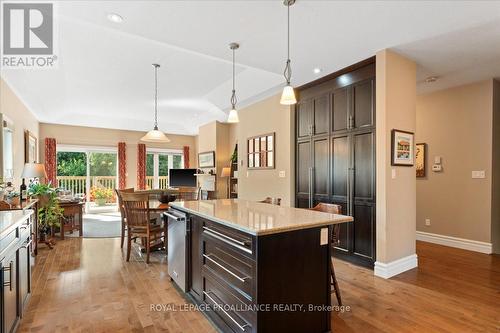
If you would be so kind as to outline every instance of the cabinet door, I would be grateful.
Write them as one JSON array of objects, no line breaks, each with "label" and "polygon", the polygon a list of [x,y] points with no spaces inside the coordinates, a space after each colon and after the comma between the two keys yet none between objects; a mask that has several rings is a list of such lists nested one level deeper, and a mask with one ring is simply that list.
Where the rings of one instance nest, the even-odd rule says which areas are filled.
[{"label": "cabinet door", "polygon": [[17,271],[18,267],[17,252],[14,252],[8,256],[3,260],[1,276],[1,280],[2,296],[3,300],[2,304],[3,308],[3,332],[12,332],[19,319],[17,288]]},{"label": "cabinet door", "polygon": [[203,252],[201,248],[201,236],[203,224],[202,220],[195,216],[191,216],[190,222],[191,224],[190,252],[190,278],[191,282],[190,291],[191,295],[200,301],[202,298],[202,285],[201,266],[202,268],[201,253]]},{"label": "cabinet door", "polygon": [[[348,187],[349,167],[350,163],[349,159],[350,153],[350,141],[349,136],[344,135],[331,138],[331,148],[332,152],[331,156],[332,170],[332,184],[331,188],[332,194],[332,202],[342,206],[342,214],[347,215],[349,214],[348,209]],[[349,236],[349,227],[350,223],[344,223],[340,225],[339,243],[338,248],[346,251],[348,250]]]},{"label": "cabinet door", "polygon": [[375,217],[375,155],[374,145],[375,143],[375,136],[373,132],[353,134],[353,171],[352,194],[352,212],[355,222],[353,225],[353,253],[358,256],[368,259],[374,259]]},{"label": "cabinet door", "polygon": [[297,134],[297,138],[304,138],[308,137],[313,133],[311,132],[312,126],[312,120],[313,100],[306,100],[296,105]]},{"label": "cabinet door", "polygon": [[311,156],[311,141],[305,141],[303,142],[298,142],[297,145],[297,194],[303,196],[309,197],[310,193],[310,180]]},{"label": "cabinet door", "polygon": [[374,124],[374,83],[373,79],[354,85],[352,89],[353,99],[353,109],[352,111],[353,119],[352,123],[354,128],[359,128],[373,126]]},{"label": "cabinet door", "polygon": [[314,139],[313,144],[313,195],[315,199],[319,197],[325,197],[328,201],[329,193],[329,137],[319,139]]},{"label": "cabinet door", "polygon": [[332,93],[331,97],[332,113],[332,132],[346,130],[349,128],[349,118],[350,112],[349,108],[350,102],[350,87],[345,87],[336,90]]},{"label": "cabinet door", "polygon": [[327,134],[329,131],[329,98],[328,94],[327,94],[314,99],[313,125],[313,134],[318,135]]},{"label": "cabinet door", "polygon": [[29,239],[30,238],[26,239],[23,247],[19,248],[18,252],[19,254],[19,280],[20,306],[20,313],[22,314],[24,309],[27,304],[28,299],[31,292],[31,263],[32,259],[31,254],[29,243]]}]

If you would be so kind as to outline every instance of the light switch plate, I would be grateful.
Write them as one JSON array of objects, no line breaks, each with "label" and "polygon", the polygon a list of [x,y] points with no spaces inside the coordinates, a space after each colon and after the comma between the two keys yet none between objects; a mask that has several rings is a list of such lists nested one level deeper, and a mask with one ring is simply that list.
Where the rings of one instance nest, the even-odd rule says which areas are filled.
[{"label": "light switch plate", "polygon": [[477,171],[472,171],[472,178],[475,179],[484,179],[485,177],[485,172],[484,170],[481,170]]},{"label": "light switch plate", "polygon": [[431,224],[431,223],[430,219],[425,219],[425,224],[426,226],[430,226]]},{"label": "light switch plate", "polygon": [[396,179],[396,169],[391,169],[391,177],[392,179]]},{"label": "light switch plate", "polygon": [[439,156],[435,156],[434,159],[434,164],[441,164],[441,157]]},{"label": "light switch plate", "polygon": [[279,177],[281,178],[285,178],[286,176],[286,175],[285,171],[279,171]]}]

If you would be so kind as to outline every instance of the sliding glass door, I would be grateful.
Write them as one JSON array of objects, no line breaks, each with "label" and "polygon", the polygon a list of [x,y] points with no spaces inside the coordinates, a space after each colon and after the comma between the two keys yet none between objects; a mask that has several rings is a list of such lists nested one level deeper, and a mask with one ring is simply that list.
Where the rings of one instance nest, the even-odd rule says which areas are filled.
[{"label": "sliding glass door", "polygon": [[117,186],[117,154],[116,149],[110,148],[77,147],[63,146],[58,146],[57,159],[57,173],[58,187],[70,191],[74,195],[85,199],[87,212],[97,213],[116,210],[116,199],[114,190]]}]

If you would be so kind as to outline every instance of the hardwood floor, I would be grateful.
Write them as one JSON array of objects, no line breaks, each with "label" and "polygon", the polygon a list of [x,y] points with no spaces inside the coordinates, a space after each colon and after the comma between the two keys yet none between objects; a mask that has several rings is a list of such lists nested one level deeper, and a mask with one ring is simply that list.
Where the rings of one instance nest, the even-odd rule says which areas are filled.
[{"label": "hardwood floor", "polygon": [[[124,254],[120,252],[119,239],[92,239],[70,238],[59,242],[53,250],[40,249],[33,276],[34,292],[27,312],[20,325],[18,332],[216,332],[202,314],[196,311],[151,311],[150,304],[162,304],[172,307],[188,303],[169,281],[164,255],[156,252],[149,267],[136,251],[128,264],[124,260]],[[335,260],[336,271],[345,305],[350,307],[350,311],[334,313],[332,317],[334,332],[500,332],[500,256],[491,256],[420,242],[416,246],[419,259],[419,268],[402,274],[388,281],[374,277],[372,271]],[[336,304],[333,293],[332,304]]]}]

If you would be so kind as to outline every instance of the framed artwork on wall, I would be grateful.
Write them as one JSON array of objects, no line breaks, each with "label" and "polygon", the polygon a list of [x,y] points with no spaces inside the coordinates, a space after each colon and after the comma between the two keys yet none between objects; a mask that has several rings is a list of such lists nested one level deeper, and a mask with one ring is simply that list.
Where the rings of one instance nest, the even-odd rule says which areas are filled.
[{"label": "framed artwork on wall", "polygon": [[415,158],[414,147],[414,133],[410,132],[393,129],[391,132],[391,165],[396,166],[413,166]]},{"label": "framed artwork on wall", "polygon": [[215,151],[210,151],[206,152],[203,152],[198,154],[198,167],[201,168],[211,168],[215,167]]},{"label": "framed artwork on wall", "polygon": [[36,163],[37,161],[37,140],[36,136],[32,133],[26,129],[25,134],[25,163]]},{"label": "framed artwork on wall", "polygon": [[260,136],[251,137],[247,139],[247,163],[248,169],[275,169],[275,133],[267,133],[269,134],[258,135]]},{"label": "framed artwork on wall", "polygon": [[427,147],[426,143],[417,143],[416,146],[415,157],[416,173],[416,177],[425,177],[426,175],[426,154]]}]

